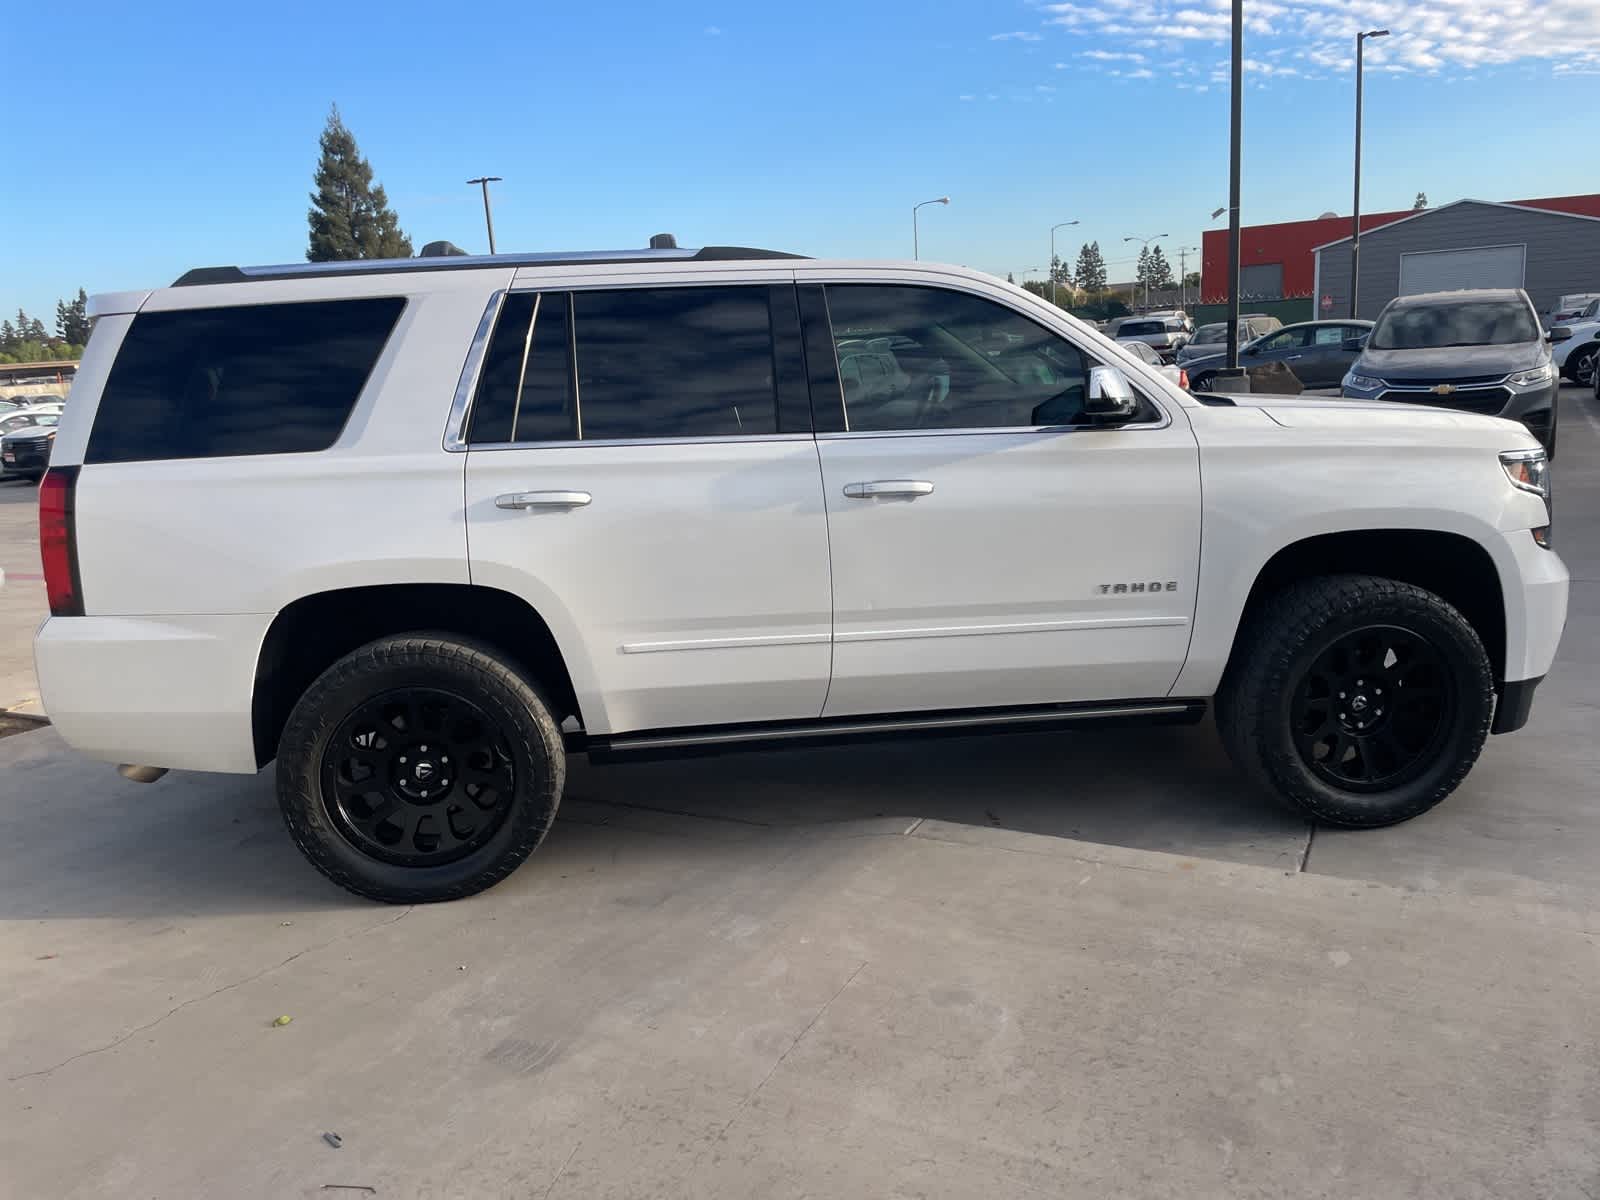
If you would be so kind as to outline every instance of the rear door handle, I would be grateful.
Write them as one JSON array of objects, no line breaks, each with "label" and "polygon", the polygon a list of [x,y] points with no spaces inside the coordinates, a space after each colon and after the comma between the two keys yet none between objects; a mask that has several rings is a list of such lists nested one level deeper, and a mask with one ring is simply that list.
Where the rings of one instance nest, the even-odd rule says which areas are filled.
[{"label": "rear door handle", "polygon": [[552,490],[503,494],[496,497],[495,503],[498,508],[509,510],[552,510],[576,508],[588,505],[592,500],[591,494],[584,491]]},{"label": "rear door handle", "polygon": [[933,482],[918,480],[881,480],[847,484],[843,489],[844,495],[848,498],[916,497],[931,494],[934,490]]}]

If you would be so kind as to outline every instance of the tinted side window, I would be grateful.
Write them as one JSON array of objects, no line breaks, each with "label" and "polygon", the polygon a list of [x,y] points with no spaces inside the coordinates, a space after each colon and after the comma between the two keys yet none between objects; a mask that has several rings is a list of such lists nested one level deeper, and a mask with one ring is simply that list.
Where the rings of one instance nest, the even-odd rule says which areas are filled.
[{"label": "tinted side window", "polygon": [[778,430],[773,337],[767,287],[700,287],[574,293],[572,299],[583,439],[666,438],[774,435]]},{"label": "tinted side window", "polygon": [[1285,330],[1266,338],[1259,346],[1259,350],[1263,352],[1278,351],[1302,347],[1306,345],[1309,330],[1305,328]]},{"label": "tinted side window", "polygon": [[103,389],[85,457],[90,463],[321,451],[336,441],[405,303],[397,297],[144,313],[134,318]]},{"label": "tinted side window", "polygon": [[1088,377],[1083,355],[1074,346],[1007,308],[976,296],[922,287],[863,285],[828,285],[827,297],[850,431],[1024,427],[1071,423],[1082,415]]},{"label": "tinted side window", "polygon": [[577,436],[576,405],[573,393],[569,337],[569,296],[563,292],[537,294],[517,292],[506,298],[482,366],[468,439],[471,444],[565,440]]}]

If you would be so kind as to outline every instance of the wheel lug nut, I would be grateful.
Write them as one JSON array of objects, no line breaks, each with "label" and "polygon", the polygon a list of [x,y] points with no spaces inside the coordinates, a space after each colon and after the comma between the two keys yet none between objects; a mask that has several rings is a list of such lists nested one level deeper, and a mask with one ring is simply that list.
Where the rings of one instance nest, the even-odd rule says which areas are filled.
[{"label": "wheel lug nut", "polygon": [[1339,693],[1339,697],[1341,700],[1346,698],[1346,693],[1342,691]]},{"label": "wheel lug nut", "polygon": [[429,748],[424,744],[420,746],[420,750],[425,753]]},{"label": "wheel lug nut", "polygon": [[408,759],[404,756],[401,756],[399,760],[400,763],[403,764],[407,763]]}]

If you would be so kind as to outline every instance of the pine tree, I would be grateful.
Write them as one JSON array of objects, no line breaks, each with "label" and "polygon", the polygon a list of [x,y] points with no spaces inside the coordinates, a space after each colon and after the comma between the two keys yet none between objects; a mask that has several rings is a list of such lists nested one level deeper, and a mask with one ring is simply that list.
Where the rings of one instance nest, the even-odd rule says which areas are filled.
[{"label": "pine tree", "polygon": [[1138,257],[1135,274],[1135,282],[1142,287],[1148,287],[1151,283],[1151,259],[1148,245],[1143,245]]},{"label": "pine tree", "polygon": [[1158,290],[1173,288],[1176,284],[1171,266],[1160,246],[1156,245],[1151,251],[1147,265],[1150,288]]},{"label": "pine tree", "polygon": [[389,208],[383,186],[373,183],[373,169],[361,154],[351,131],[344,125],[336,105],[331,110],[320,140],[321,155],[314,179],[317,190],[310,195],[308,261],[316,262],[355,259],[411,257],[412,241],[399,229],[397,215]]},{"label": "pine tree", "polygon": [[10,320],[7,319],[0,323],[0,351],[10,351],[20,339],[16,330]]},{"label": "pine tree", "polygon": [[1060,287],[1072,288],[1073,284],[1073,277],[1070,267],[1059,255],[1053,257],[1050,274],[1050,281]]},{"label": "pine tree", "polygon": [[1015,284],[1015,279],[1013,273],[1008,271],[1006,278],[1007,283],[1011,284]]},{"label": "pine tree", "polygon": [[1105,290],[1107,282],[1106,268],[1102,254],[1097,241],[1081,245],[1074,274],[1079,288],[1089,292],[1097,292]]},{"label": "pine tree", "polygon": [[43,343],[48,339],[48,334],[40,318],[32,318],[27,328],[26,340]]},{"label": "pine tree", "polygon": [[1418,191],[1413,207],[1413,211],[1418,211],[1425,210],[1428,206],[1428,199],[1425,192]]},{"label": "pine tree", "polygon": [[58,336],[67,343],[81,346],[87,342],[90,328],[90,323],[87,311],[87,294],[81,286],[75,299],[68,301],[58,301],[57,307],[56,326]]}]

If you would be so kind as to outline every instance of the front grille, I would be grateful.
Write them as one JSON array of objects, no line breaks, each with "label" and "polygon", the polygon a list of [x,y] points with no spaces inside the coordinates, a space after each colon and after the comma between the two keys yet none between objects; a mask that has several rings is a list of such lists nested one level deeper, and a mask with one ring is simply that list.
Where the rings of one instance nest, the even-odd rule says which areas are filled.
[{"label": "front grille", "polygon": [[1445,396],[1437,395],[1430,391],[1388,390],[1380,395],[1379,400],[1416,404],[1495,416],[1505,408],[1511,397],[1510,391],[1503,387],[1474,387],[1460,390]]},{"label": "front grille", "polygon": [[1447,376],[1420,378],[1408,378],[1401,380],[1386,380],[1391,386],[1411,388],[1431,388],[1440,384],[1448,384],[1459,388],[1500,383],[1507,375],[1503,371],[1495,374],[1467,377]]},{"label": "front grille", "polygon": [[6,449],[12,456],[5,465],[17,467],[42,466],[48,464],[50,443],[46,441],[28,442],[14,442],[7,445]]}]

